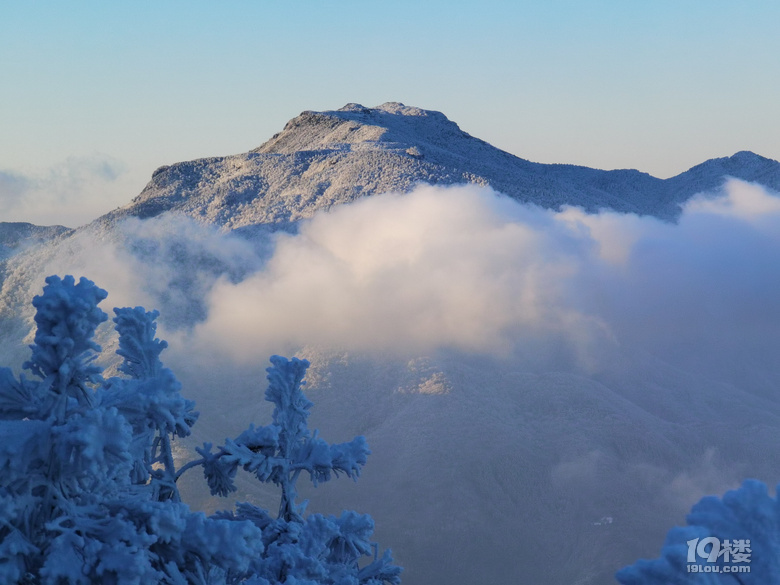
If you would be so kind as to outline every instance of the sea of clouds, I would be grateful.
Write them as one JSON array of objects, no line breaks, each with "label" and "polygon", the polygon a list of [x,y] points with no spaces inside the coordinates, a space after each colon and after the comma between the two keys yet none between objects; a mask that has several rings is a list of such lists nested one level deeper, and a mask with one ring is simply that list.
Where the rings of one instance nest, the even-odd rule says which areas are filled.
[{"label": "sea of clouds", "polygon": [[[405,583],[610,583],[615,570],[641,556],[656,556],[666,531],[704,494],[720,494],[752,476],[774,485],[780,481],[779,407],[780,364],[780,197],[759,186],[730,179],[717,193],[702,194],[686,203],[676,223],[606,211],[591,216],[576,207],[549,210],[519,203],[484,187],[419,187],[413,193],[375,196],[329,210],[284,231],[265,227],[226,233],[179,216],[126,221],[117,229],[87,228],[59,245],[56,253],[38,261],[36,272],[85,275],[110,291],[106,306],[139,305],[161,310],[159,335],[171,343],[166,358],[200,408],[199,441],[234,436],[249,422],[264,422],[269,413],[262,400],[263,370],[271,353],[296,354],[312,359],[313,422],[331,442],[366,433],[374,453],[358,485],[323,486],[310,494],[313,509],[337,512],[344,506],[373,514],[379,542],[394,548],[407,570]],[[245,497],[262,497],[247,487]]]},{"label": "sea of clouds", "polygon": [[[446,188],[423,186],[410,194],[374,196],[301,222],[295,233],[276,232],[248,242],[178,218],[126,223],[127,236],[135,242],[130,263],[135,263],[133,295],[151,302],[162,300],[186,326],[181,334],[230,360],[245,363],[309,344],[347,351],[409,356],[444,348],[465,352],[513,357],[527,353],[539,360],[565,360],[567,364],[597,371],[619,349],[641,350],[687,368],[711,369],[738,381],[733,368],[759,361],[767,367],[780,347],[780,269],[780,198],[759,186],[731,180],[720,193],[703,195],[687,202],[677,223],[605,211],[591,216],[574,207],[553,211],[521,204],[485,188],[470,186]],[[99,281],[102,268],[112,263],[83,268]],[[158,242],[145,251],[138,241]]]},{"label": "sea of clouds", "polygon": [[255,230],[251,238],[225,233],[182,217],[166,216],[144,221],[129,219],[109,236],[86,230],[45,263],[42,271],[83,274],[108,288],[112,304],[137,303],[159,307],[167,335],[182,333],[239,362],[256,360],[271,352],[313,344],[351,351],[409,355],[446,347],[466,352],[512,355],[541,341],[563,351],[584,366],[596,367],[606,348],[628,345],[663,354],[667,359],[700,361],[715,352],[718,363],[725,353],[769,355],[778,347],[780,308],[776,293],[780,280],[780,198],[758,186],[731,179],[717,194],[704,194],[686,203],[677,223],[607,211],[593,216],[573,207],[553,211],[519,203],[483,187],[420,187],[411,193],[375,196],[333,209],[300,223],[294,231]]}]

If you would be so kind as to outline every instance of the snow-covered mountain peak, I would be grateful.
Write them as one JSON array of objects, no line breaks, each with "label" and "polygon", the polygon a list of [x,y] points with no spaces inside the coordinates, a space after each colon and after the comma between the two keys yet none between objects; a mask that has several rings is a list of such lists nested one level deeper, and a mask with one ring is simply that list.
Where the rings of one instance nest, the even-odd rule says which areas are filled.
[{"label": "snow-covered mountain peak", "polygon": [[777,191],[780,187],[780,163],[744,151],[727,158],[710,160],[674,178],[662,180],[635,170],[607,171],[572,165],[536,163],[514,156],[464,132],[442,113],[389,101],[371,109],[354,102],[334,111],[304,111],[264,144],[248,153],[183,162],[157,169],[143,192],[126,206],[101,218],[101,222],[132,216],[147,218],[169,211],[187,215],[199,221],[233,229],[254,225],[293,222],[325,209],[371,195],[392,192],[408,192],[421,183],[440,185],[468,184],[487,185],[515,199],[548,208],[574,204],[588,211],[607,209],[673,219],[680,213],[680,204],[698,192],[720,188],[727,176],[758,182]]},{"label": "snow-covered mountain peak", "polygon": [[740,161],[746,161],[758,159],[766,160],[770,160],[757,154],[747,150],[743,150],[736,153],[728,158]]},{"label": "snow-covered mountain peak", "polygon": [[731,156],[711,159],[693,168],[708,166],[718,166],[724,168],[733,168],[743,170],[746,168],[758,168],[764,166],[773,166],[778,162],[746,150],[738,152]]},{"label": "snow-covered mountain peak", "polygon": [[734,177],[745,181],[759,183],[775,191],[780,191],[780,163],[749,151],[740,151],[731,156],[711,159],[693,167],[687,171],[666,181],[673,191],[679,191],[690,193],[718,190],[726,177]]},{"label": "snow-covered mountain peak", "polygon": [[446,118],[442,113],[413,106],[408,106],[400,102],[386,102],[373,108],[368,108],[358,103],[351,102],[335,111],[337,113],[356,113],[366,115],[376,114],[382,112],[393,115],[410,116],[426,116]]},{"label": "snow-covered mountain peak", "polygon": [[419,142],[428,142],[438,148],[453,148],[452,139],[473,138],[464,133],[442,113],[405,105],[398,102],[388,102],[374,108],[368,108],[356,103],[350,103],[337,110],[320,112],[305,111],[287,123],[284,130],[252,152],[261,153],[289,154],[300,151],[347,150],[360,146],[387,146],[405,144],[407,149]]}]

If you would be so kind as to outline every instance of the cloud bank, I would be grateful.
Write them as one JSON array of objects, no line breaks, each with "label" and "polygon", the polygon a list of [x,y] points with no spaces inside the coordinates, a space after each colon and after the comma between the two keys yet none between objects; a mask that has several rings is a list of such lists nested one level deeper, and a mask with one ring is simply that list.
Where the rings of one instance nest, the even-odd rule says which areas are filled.
[{"label": "cloud bank", "polygon": [[124,163],[105,155],[94,155],[83,157],[70,157],[61,163],[48,168],[30,172],[0,170],[0,221],[23,221],[41,225],[65,225],[69,227],[77,227],[95,218],[95,209],[107,211],[119,204],[106,201],[105,192],[107,188],[121,180],[125,171]]},{"label": "cloud bank", "polygon": [[219,282],[209,296],[208,320],[197,327],[196,334],[228,348],[233,357],[252,359],[257,349],[312,344],[351,350],[387,352],[423,352],[442,346],[468,351],[505,351],[515,338],[540,329],[563,331],[573,326],[586,330],[600,325],[577,311],[567,301],[566,282],[576,276],[580,254],[577,238],[547,211],[523,207],[488,190],[471,187],[444,189],[423,186],[410,195],[376,196],[354,205],[342,207],[303,223],[298,234],[278,236],[274,253],[262,270],[238,283]]},{"label": "cloud bank", "polygon": [[289,353],[307,345],[379,356],[413,357],[441,349],[539,362],[540,367],[580,367],[592,372],[613,361],[617,352],[642,352],[689,369],[710,370],[734,381],[751,364],[771,364],[780,347],[780,269],[780,197],[756,185],[730,180],[719,193],[703,195],[688,202],[676,225],[648,217],[605,212],[592,216],[573,206],[556,212],[521,204],[485,188],[472,186],[442,188],[423,185],[411,194],[373,196],[302,221],[294,233],[257,229],[250,235],[225,234],[182,217],[163,216],[146,221],[130,220],[111,233],[81,232],[42,263],[41,273],[84,274],[110,290],[109,304],[140,304],[161,309],[163,330],[172,343],[237,363],[263,363],[270,353]]},{"label": "cloud bank", "polygon": [[265,354],[312,343],[352,351],[404,354],[450,348],[466,352],[512,354],[522,350],[537,353],[541,347],[567,355],[582,365],[596,366],[609,349],[628,346],[680,361],[682,355],[700,361],[723,354],[762,356],[779,348],[780,305],[775,294],[780,284],[780,198],[755,185],[730,180],[719,195],[700,196],[687,204],[677,225],[650,218],[606,212],[591,216],[574,207],[553,211],[522,205],[483,187],[421,187],[411,194],[375,196],[319,215],[301,225],[297,234],[278,234],[272,255],[257,271],[240,280],[221,278],[205,298],[207,318],[195,327],[194,336],[238,360],[261,360]]},{"label": "cloud bank", "polygon": [[421,187],[411,194],[375,196],[317,215],[289,233],[259,228],[228,234],[179,216],[127,221],[114,231],[92,226],[61,243],[53,255],[41,254],[36,268],[10,261],[1,294],[27,303],[36,290],[13,293],[10,281],[34,272],[85,275],[110,291],[105,307],[142,304],[161,311],[159,336],[171,342],[164,356],[202,412],[197,440],[236,435],[246,423],[265,421],[263,370],[271,353],[298,354],[323,364],[311,377],[315,424],[328,437],[366,434],[374,452],[361,482],[305,494],[316,511],[365,510],[377,518],[378,540],[392,544],[412,583],[511,582],[521,565],[529,582],[570,583],[589,575],[592,583],[610,583],[618,567],[657,553],[668,527],[683,520],[687,507],[706,493],[720,493],[750,476],[777,483],[780,455],[777,447],[780,332],[780,197],[755,185],[730,180],[721,191],[690,200],[676,224],[611,212],[589,215],[574,207],[554,211],[525,206],[482,187]]}]

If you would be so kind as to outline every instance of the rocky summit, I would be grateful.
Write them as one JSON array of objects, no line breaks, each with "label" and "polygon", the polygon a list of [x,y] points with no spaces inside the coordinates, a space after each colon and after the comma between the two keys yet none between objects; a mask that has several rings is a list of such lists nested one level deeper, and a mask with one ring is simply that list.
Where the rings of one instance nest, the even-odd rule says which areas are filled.
[{"label": "rocky summit", "polygon": [[745,151],[728,158],[710,160],[666,181],[635,170],[600,170],[573,165],[533,163],[501,150],[463,131],[442,113],[391,102],[372,108],[350,103],[337,111],[305,112],[288,122],[280,133],[249,153],[184,162],[157,169],[148,185],[131,203],[105,216],[108,221],[130,216],[149,218],[171,210],[228,229],[260,224],[291,222],[311,216],[317,211],[366,196],[388,192],[407,192],[420,183],[447,185],[469,183],[488,186],[517,200],[551,208],[574,204],[592,212],[603,209],[674,219],[679,213],[679,205],[698,192],[718,187],[727,176],[760,183],[774,189],[780,188],[780,163]]}]

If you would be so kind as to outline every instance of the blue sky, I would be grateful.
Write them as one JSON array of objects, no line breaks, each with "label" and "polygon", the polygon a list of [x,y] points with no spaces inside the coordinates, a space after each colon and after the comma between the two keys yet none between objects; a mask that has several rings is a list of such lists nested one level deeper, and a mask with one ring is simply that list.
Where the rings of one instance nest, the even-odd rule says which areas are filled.
[{"label": "blue sky", "polygon": [[780,159],[780,34],[780,3],[703,0],[652,1],[397,1],[392,3],[340,1],[127,2],[0,2],[0,220],[77,225],[128,201],[139,193],[157,166],[194,158],[239,153],[260,145],[300,111],[334,109],[352,101],[371,106],[391,100],[442,111],[466,131],[525,159],[609,168],[636,168],[661,177],[672,176],[706,159],[745,149]]}]

